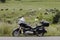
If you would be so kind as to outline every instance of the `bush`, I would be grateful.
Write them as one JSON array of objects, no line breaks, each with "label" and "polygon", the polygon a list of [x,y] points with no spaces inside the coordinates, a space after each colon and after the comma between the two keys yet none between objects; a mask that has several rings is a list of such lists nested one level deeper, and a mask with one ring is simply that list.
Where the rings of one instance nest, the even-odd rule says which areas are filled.
[{"label": "bush", "polygon": [[7,1],[5,0],[0,0],[3,4],[4,3]]},{"label": "bush", "polygon": [[56,17],[53,17],[53,22],[54,24],[59,22],[60,14],[60,12],[56,12],[58,13],[54,16]]},{"label": "bush", "polygon": [[20,0],[14,0],[17,1],[22,1]]}]

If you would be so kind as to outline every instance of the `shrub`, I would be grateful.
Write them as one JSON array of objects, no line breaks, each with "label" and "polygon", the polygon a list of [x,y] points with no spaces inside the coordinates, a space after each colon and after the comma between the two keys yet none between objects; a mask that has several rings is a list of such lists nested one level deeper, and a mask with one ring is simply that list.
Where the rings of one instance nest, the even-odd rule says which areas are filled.
[{"label": "shrub", "polygon": [[22,1],[20,0],[14,0],[17,1]]},{"label": "shrub", "polygon": [[54,24],[59,22],[60,14],[60,12],[56,12],[58,13],[54,16],[56,17],[53,17],[53,22]]},{"label": "shrub", "polygon": [[3,4],[4,3],[7,1],[5,0],[0,0]]},{"label": "shrub", "polygon": [[1,9],[2,12],[4,9]]}]

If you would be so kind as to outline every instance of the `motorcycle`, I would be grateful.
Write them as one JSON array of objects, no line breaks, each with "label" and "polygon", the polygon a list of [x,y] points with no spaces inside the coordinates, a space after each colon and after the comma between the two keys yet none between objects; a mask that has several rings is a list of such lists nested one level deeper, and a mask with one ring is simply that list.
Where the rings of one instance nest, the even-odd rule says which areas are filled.
[{"label": "motorcycle", "polygon": [[[15,36],[20,36],[18,35],[22,34],[22,32],[23,32],[23,36],[24,35],[32,35],[30,34],[38,36],[44,36],[45,32],[46,33],[48,32],[45,30],[46,29],[44,28],[49,26],[49,23],[45,22],[41,22],[42,25],[38,26],[37,26],[34,28],[33,28],[30,26],[26,24],[22,23],[20,25],[21,27],[21,29],[20,30],[20,27],[14,30],[13,29],[12,35]],[[22,28],[23,31],[21,32],[21,30]]]}]

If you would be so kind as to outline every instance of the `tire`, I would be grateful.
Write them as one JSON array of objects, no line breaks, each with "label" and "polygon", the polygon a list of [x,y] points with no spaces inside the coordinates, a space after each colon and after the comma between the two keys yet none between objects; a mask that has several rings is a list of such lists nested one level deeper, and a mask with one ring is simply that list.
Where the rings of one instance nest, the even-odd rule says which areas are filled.
[{"label": "tire", "polygon": [[42,34],[37,34],[38,37],[42,37]]},{"label": "tire", "polygon": [[36,34],[39,38],[40,37],[44,36],[44,33],[42,32],[38,33],[40,32],[36,32]]},{"label": "tire", "polygon": [[20,32],[18,27],[17,29],[12,32],[12,36],[17,37],[21,34],[21,30]]}]

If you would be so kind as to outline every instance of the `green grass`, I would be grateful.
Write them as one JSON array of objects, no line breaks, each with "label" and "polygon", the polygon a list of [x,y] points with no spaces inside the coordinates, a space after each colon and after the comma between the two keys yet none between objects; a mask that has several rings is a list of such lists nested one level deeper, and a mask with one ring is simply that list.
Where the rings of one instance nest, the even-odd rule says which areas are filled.
[{"label": "green grass", "polygon": [[[31,24],[32,25],[36,16],[39,16],[41,21],[42,18],[40,17],[44,17],[43,18],[51,23],[53,18],[53,15],[51,13],[47,15],[44,15],[46,7],[48,9],[52,8],[56,8],[60,10],[60,2],[53,2],[54,0],[50,2],[48,2],[49,0],[45,2],[46,1],[42,2],[27,2],[31,0],[25,0],[27,1],[21,0],[24,2],[14,1],[9,1],[8,3],[8,1],[5,3],[0,3],[0,9],[5,9],[2,11],[0,10],[0,22],[1,20],[0,25],[0,36],[11,36],[11,34],[13,30],[14,29],[18,27],[18,23],[17,25],[16,20],[17,20],[19,16],[26,14],[28,16],[25,17],[28,23],[30,22]],[[51,25],[47,28],[46,28],[48,31],[48,33],[44,35],[49,36],[59,36],[60,34],[60,28],[59,30],[60,26],[59,24],[49,24]],[[30,17],[25,13],[31,10],[28,9],[35,9],[37,11],[36,14],[31,17]],[[12,23],[13,24],[8,24],[7,21],[11,21]],[[15,10],[15,12],[13,14],[12,11],[14,8]],[[4,10],[7,8],[8,8],[8,11]],[[19,11],[19,9],[24,9],[21,11]],[[37,10],[40,8],[41,8],[41,10]],[[43,15],[41,15],[42,12]],[[36,0],[39,1],[40,1],[40,0]],[[60,0],[55,0],[58,1]],[[43,0],[41,0],[42,1],[43,1]]]},{"label": "green grass", "polygon": [[[60,0],[20,0],[20,1],[25,1],[23,2],[27,1],[36,2],[60,2]],[[6,0],[9,1],[19,1],[19,0]]]}]

